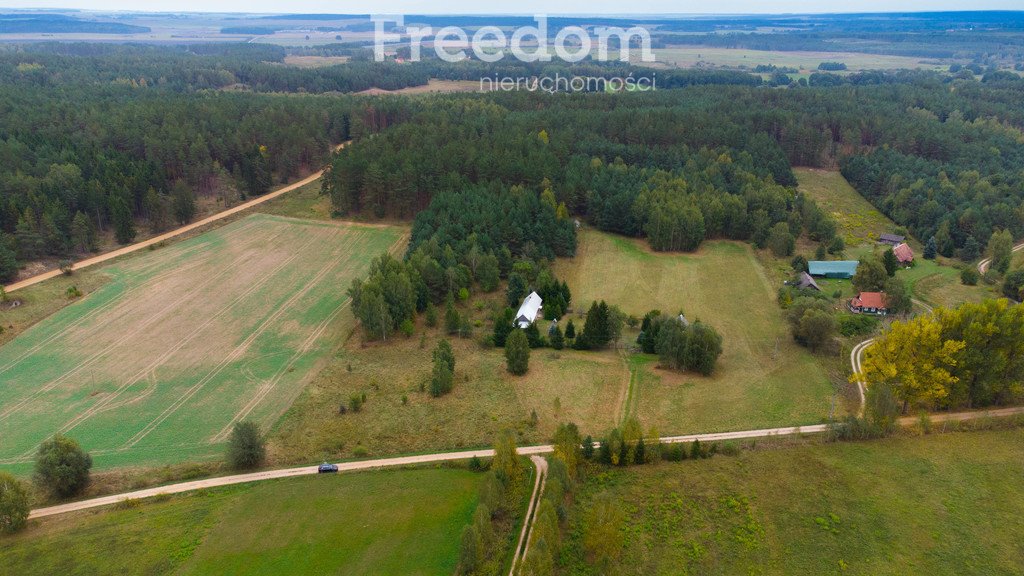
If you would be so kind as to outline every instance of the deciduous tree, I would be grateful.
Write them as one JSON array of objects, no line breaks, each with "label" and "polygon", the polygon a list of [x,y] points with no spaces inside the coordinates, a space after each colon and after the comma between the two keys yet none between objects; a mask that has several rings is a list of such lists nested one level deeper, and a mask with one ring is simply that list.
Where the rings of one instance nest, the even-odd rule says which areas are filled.
[{"label": "deciduous tree", "polygon": [[42,489],[63,497],[73,496],[81,492],[89,482],[89,475],[93,460],[80,446],[77,441],[59,434],[39,445],[37,452],[34,473],[34,482]]}]

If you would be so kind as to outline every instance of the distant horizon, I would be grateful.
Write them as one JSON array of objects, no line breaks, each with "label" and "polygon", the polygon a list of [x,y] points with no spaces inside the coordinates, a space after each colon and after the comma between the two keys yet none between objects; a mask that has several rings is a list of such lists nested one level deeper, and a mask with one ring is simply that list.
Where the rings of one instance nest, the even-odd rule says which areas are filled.
[{"label": "distant horizon", "polygon": [[[326,2],[322,0],[302,0],[289,4],[289,10],[273,10],[274,0],[216,0],[200,3],[157,0],[149,3],[151,8],[141,9],[129,0],[102,0],[98,2],[57,0],[53,2],[45,1],[0,3],[0,10],[60,12],[65,11],[102,13],[151,14],[299,15],[304,14],[350,16],[363,16],[369,14],[452,16],[484,16],[527,17],[538,13],[556,17],[673,18],[768,16],[788,16],[959,13],[1009,12],[1024,13],[1017,0],[998,0],[983,8],[963,9],[959,3],[936,2],[929,6],[920,1],[888,2],[875,0],[825,1],[822,6],[843,6],[831,9],[809,10],[798,8],[801,3],[788,0],[770,3],[770,8],[761,10],[748,0],[727,0],[719,4],[719,12],[686,11],[684,7],[697,2],[667,2],[663,0],[640,0],[634,5],[648,5],[653,8],[627,12],[609,11],[594,11],[592,5],[582,10],[551,10],[551,2],[532,0],[515,3],[515,7],[480,12],[479,5],[462,0],[451,0],[427,3],[416,0],[395,0],[372,11],[365,11],[365,4],[352,2]],[[569,6],[586,4],[581,0],[567,0],[560,3]],[[670,3],[675,10],[654,9]],[[352,5],[351,11],[343,8],[347,5]],[[494,3],[496,8],[505,3]],[[756,3],[762,8],[766,3]]]}]

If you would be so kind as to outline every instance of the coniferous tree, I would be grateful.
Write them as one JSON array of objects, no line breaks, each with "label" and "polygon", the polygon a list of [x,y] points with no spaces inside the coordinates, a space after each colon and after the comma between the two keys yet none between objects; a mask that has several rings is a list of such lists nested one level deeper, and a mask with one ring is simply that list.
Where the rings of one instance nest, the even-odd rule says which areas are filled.
[{"label": "coniferous tree", "polygon": [[564,348],[565,342],[564,336],[559,326],[555,325],[553,329],[550,333],[549,342],[552,348],[556,350],[561,350]]},{"label": "coniferous tree", "polygon": [[528,371],[529,365],[530,349],[528,340],[526,335],[523,330],[516,329],[511,332],[506,340],[505,351],[507,371],[515,375],[523,375]]},{"label": "coniferous tree", "polygon": [[454,304],[454,299],[450,294],[446,301],[445,314],[445,329],[448,334],[458,334],[461,323],[460,315]]},{"label": "coniferous tree", "polygon": [[0,243],[0,282],[11,282],[17,277],[18,271],[18,267],[15,255],[12,251]]},{"label": "coniferous tree", "polygon": [[520,273],[513,273],[509,275],[508,285],[506,291],[506,299],[509,307],[518,308],[521,304],[528,292],[527,283]]},{"label": "coniferous tree", "polygon": [[448,341],[442,339],[438,344],[433,353],[433,364],[430,387],[430,392],[432,396],[437,397],[444,395],[451,391],[453,387],[454,379],[455,359],[453,351]]},{"label": "coniferous tree", "polygon": [[923,254],[923,257],[928,260],[934,260],[936,257],[938,252],[936,239],[933,235],[926,243]]},{"label": "coniferous tree", "polygon": [[132,242],[136,236],[136,232],[132,215],[128,205],[124,199],[117,196],[112,196],[110,202],[110,209],[112,222],[114,227],[115,238],[119,244],[128,244]]},{"label": "coniferous tree", "polygon": [[567,324],[565,334],[565,338],[570,341],[574,341],[577,337],[574,322],[570,317]]},{"label": "coniferous tree", "polygon": [[883,254],[882,262],[887,273],[890,277],[894,277],[899,266],[897,258],[893,250],[887,249]]},{"label": "coniferous tree", "polygon": [[192,220],[196,212],[196,206],[194,194],[190,188],[182,182],[178,182],[175,186],[172,192],[172,198],[173,210],[175,219],[179,224],[184,225]]},{"label": "coniferous tree", "polygon": [[76,250],[84,252],[91,251],[96,248],[95,229],[91,220],[83,213],[79,211],[75,215],[72,221],[72,244]]}]

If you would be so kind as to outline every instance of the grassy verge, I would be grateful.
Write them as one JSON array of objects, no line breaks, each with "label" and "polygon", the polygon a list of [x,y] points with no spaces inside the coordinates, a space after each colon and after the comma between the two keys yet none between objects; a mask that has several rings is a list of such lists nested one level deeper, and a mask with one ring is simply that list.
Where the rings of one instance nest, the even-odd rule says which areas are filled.
[{"label": "grassy verge", "polygon": [[320,195],[321,181],[318,179],[289,193],[268,201],[256,207],[254,211],[261,213],[298,218],[316,220],[327,220],[331,218],[331,209],[329,197]]},{"label": "grassy verge", "polygon": [[[1017,574],[1023,561],[1024,513],[1024,429],[1015,429],[881,440],[874,442],[802,446],[786,449],[744,452],[738,456],[622,469],[591,469],[569,513],[569,543],[563,547],[560,574],[950,574]],[[621,546],[610,565],[599,571],[582,542],[589,529],[587,510],[598,497],[611,497],[625,513],[625,521],[616,533]]]},{"label": "grassy verge", "polygon": [[300,574],[323,573],[346,574],[451,574],[457,562],[459,535],[475,509],[482,474],[454,469],[425,468],[297,478],[214,489],[34,521],[24,533],[0,539],[0,565],[5,573],[26,575],[63,573],[90,574]]},{"label": "grassy verge", "polygon": [[[0,345],[6,344],[35,324],[74,302],[106,285],[112,278],[100,269],[88,269],[76,273],[72,276],[60,276],[39,284],[22,289],[8,295],[11,302],[0,304]],[[73,287],[83,295],[79,297],[70,297],[67,291]]]}]

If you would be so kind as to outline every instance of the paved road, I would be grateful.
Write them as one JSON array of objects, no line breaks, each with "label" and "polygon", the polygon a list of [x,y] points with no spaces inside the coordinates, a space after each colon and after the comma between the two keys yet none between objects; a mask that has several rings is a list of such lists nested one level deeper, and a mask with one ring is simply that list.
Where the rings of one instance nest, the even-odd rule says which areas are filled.
[{"label": "paved road", "polygon": [[[317,466],[305,466],[205,479],[163,486],[36,509],[31,512],[30,518],[37,518],[109,505],[130,499],[141,499],[159,495],[180,493],[205,488],[317,474]],[[488,458],[494,455],[493,449],[482,449],[339,463],[339,471],[345,472],[435,463],[446,461],[470,459],[474,456]],[[665,443],[691,442],[695,440],[710,442],[820,433],[828,429],[826,424],[813,425],[662,437],[661,441]],[[941,414],[932,415],[932,422],[938,422],[1024,414],[1024,406],[994,410]],[[519,455],[532,456],[551,453],[554,449],[549,445],[526,446],[518,449]],[[901,418],[901,423],[908,426],[917,422],[917,417]]]},{"label": "paved road", "polygon": [[[76,262],[72,266],[72,270],[79,270],[117,258],[165,241],[189,232],[243,211],[278,197],[308,184],[320,178],[323,173],[323,169],[297,182],[290,184],[279,189],[200,220],[140,242]],[[10,293],[22,288],[34,285],[62,274],[61,270],[52,270],[14,283],[4,288],[6,292]],[[335,150],[342,148],[347,142],[337,146]]]},{"label": "paved road", "polygon": [[[985,275],[991,263],[992,258],[987,258],[980,261],[977,266],[979,273],[983,276]],[[1012,249],[1013,252],[1024,250],[1024,243],[1014,246]]]}]

